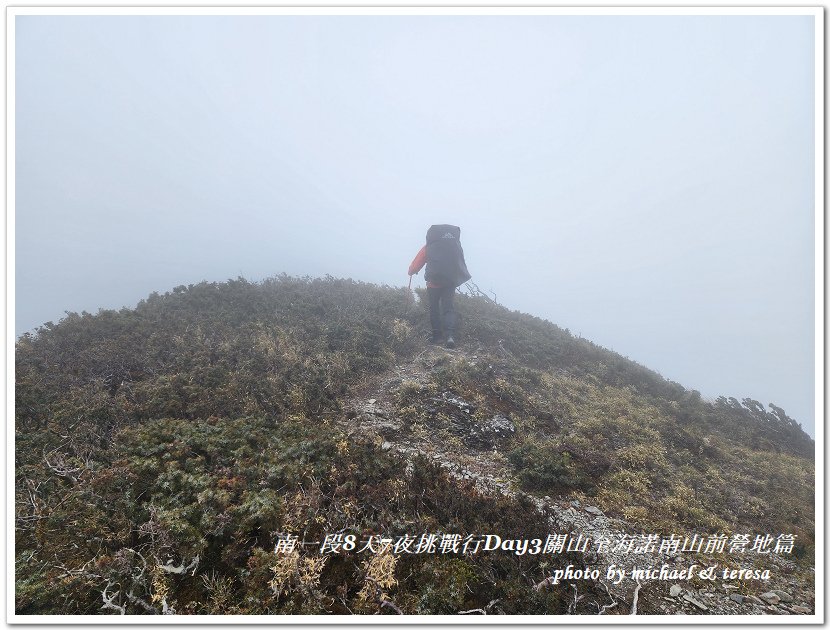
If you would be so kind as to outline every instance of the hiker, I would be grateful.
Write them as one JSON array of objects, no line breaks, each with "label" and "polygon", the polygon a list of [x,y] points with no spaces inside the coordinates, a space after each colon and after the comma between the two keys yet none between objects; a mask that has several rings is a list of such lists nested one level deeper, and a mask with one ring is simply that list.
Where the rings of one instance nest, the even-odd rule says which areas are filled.
[{"label": "hiker", "polygon": [[453,302],[456,288],[471,278],[466,265],[460,239],[460,228],[452,225],[432,225],[427,232],[426,242],[410,264],[408,272],[410,276],[418,273],[426,263],[426,268],[424,276],[427,282],[427,292],[429,299],[432,334],[432,343],[440,344],[446,331],[446,347],[455,348],[456,316]]}]

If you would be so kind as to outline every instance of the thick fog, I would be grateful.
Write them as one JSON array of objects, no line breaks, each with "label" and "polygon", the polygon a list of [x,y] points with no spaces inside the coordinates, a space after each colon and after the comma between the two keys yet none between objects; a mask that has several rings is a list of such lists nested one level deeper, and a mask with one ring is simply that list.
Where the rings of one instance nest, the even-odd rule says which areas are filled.
[{"label": "thick fog", "polygon": [[132,306],[150,293],[183,284],[243,277],[253,281],[278,274],[344,277],[405,287],[408,266],[432,223],[459,224],[472,280],[506,306],[548,319],[712,398],[720,394],[780,405],[814,436],[815,354],[815,78],[812,16],[643,16],[147,17],[17,16],[16,29],[15,327],[18,335],[73,311]]}]

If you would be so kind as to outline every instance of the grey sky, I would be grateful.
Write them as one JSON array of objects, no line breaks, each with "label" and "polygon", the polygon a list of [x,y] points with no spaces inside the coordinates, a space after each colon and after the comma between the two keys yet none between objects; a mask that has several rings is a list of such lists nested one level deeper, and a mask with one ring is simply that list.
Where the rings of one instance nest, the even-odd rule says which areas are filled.
[{"label": "grey sky", "polygon": [[507,306],[548,319],[711,397],[721,394],[779,404],[814,435],[815,206],[814,47],[812,16],[642,16],[146,17],[18,16],[16,22],[16,329],[19,334],[71,311],[131,306],[147,294],[198,281],[244,276],[253,281],[279,273],[339,276],[405,286],[407,267],[431,222],[459,224],[472,279]]}]

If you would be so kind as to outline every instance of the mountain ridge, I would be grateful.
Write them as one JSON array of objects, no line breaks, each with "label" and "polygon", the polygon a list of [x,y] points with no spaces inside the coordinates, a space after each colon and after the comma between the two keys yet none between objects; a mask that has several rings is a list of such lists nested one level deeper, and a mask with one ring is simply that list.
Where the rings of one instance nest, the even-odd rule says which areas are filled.
[{"label": "mountain ridge", "polygon": [[[465,560],[430,565],[443,579],[422,576],[428,561],[393,559],[382,588],[373,562],[339,557],[318,568],[308,555],[274,563],[268,552],[280,530],[299,530],[298,510],[307,512],[306,534],[324,526],[401,529],[394,523],[425,518],[410,496],[397,497],[401,517],[364,502],[358,487],[397,495],[419,475],[450,505],[461,492],[469,505],[501,501],[537,524],[576,522],[564,504],[595,507],[591,519],[612,519],[629,531],[729,533],[758,529],[796,536],[792,558],[776,567],[806,577],[813,553],[814,441],[779,407],[721,397],[711,402],[650,370],[536,317],[510,311],[472,290],[458,298],[461,350],[427,349],[424,304],[407,300],[405,291],[347,280],[276,277],[258,283],[239,280],[178,287],[165,295],[152,294],[135,308],[69,316],[20,339],[16,346],[16,473],[18,558],[18,611],[97,612],[103,600],[111,610],[215,614],[226,611],[334,612],[458,612],[464,607],[492,612],[596,614],[609,598],[636,599],[629,588],[618,592],[595,582],[579,602],[568,592],[520,587],[541,584],[552,565],[525,570],[511,563],[498,565],[506,579],[486,582],[495,565]],[[59,531],[76,517],[65,509],[85,503],[90,523],[83,553],[72,549],[81,539]],[[468,462],[489,461],[506,479],[484,488]],[[424,460],[428,443],[468,458],[464,461]],[[658,590],[643,588],[640,612],[660,613]],[[245,440],[247,430],[277,451],[257,456]],[[200,584],[166,570],[187,566],[197,558]],[[441,501],[432,500],[435,526],[453,522]],[[48,553],[64,558],[62,572],[41,558]],[[229,460],[223,452],[222,444],[234,444],[241,457]],[[797,594],[809,608],[809,577]],[[467,528],[480,521],[474,512],[460,518]],[[471,593],[459,595],[449,584],[463,582]],[[351,492],[351,508],[331,494]],[[403,579],[400,569],[407,561],[414,577]],[[105,516],[119,512],[118,525],[108,525]],[[763,594],[746,583],[747,597]],[[690,612],[704,610],[683,599]],[[342,578],[346,565],[357,577]]]}]

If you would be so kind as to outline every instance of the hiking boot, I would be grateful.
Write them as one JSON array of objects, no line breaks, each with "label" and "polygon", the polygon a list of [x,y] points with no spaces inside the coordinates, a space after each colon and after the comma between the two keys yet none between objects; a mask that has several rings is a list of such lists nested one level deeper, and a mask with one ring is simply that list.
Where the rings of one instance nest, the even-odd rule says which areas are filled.
[{"label": "hiking boot", "polygon": [[446,347],[449,348],[455,348],[456,344],[453,338],[451,336],[447,338],[446,343]]},{"label": "hiking boot", "polygon": [[430,339],[430,343],[440,345],[442,341],[442,335],[437,333],[433,333],[432,337]]}]

